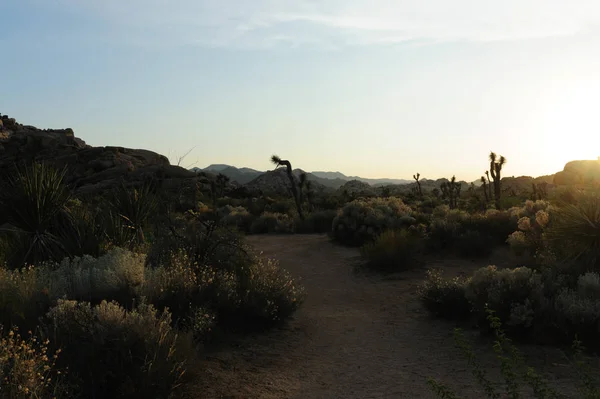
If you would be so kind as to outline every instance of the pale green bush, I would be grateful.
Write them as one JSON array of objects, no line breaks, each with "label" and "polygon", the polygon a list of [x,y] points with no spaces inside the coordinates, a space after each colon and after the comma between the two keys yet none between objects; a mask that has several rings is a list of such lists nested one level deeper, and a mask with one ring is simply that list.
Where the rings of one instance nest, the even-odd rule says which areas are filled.
[{"label": "pale green bush", "polygon": [[248,267],[248,273],[239,281],[240,303],[240,317],[248,320],[252,323],[267,324],[281,322],[295,312],[304,299],[304,288],[285,270],[280,267],[277,261],[270,259],[265,260],[255,255]]},{"label": "pale green bush", "polygon": [[119,248],[113,248],[103,256],[96,258],[87,255],[80,258],[66,259],[56,265],[47,264],[39,268],[40,276],[49,292],[51,298],[64,298],[97,302],[105,299],[108,300],[117,299],[122,301],[137,296],[144,281],[145,263],[145,255],[135,253]]},{"label": "pale green bush", "polygon": [[534,270],[524,267],[498,270],[494,265],[478,269],[472,276],[466,288],[466,297],[473,306],[474,313],[482,323],[486,319],[487,315],[485,310],[486,306],[495,311],[502,321],[514,327],[518,326],[527,327],[531,326],[534,321],[530,318],[535,315],[535,311],[545,305],[544,288],[541,275]]}]

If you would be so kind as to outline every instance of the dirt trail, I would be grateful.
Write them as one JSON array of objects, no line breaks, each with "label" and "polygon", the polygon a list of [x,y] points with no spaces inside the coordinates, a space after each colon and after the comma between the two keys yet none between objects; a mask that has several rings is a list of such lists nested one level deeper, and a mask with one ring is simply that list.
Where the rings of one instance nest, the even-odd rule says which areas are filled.
[{"label": "dirt trail", "polygon": [[[447,383],[465,398],[479,398],[483,397],[466,364],[453,346],[452,325],[430,319],[416,298],[416,289],[424,276],[424,269],[405,272],[393,279],[356,273],[353,269],[359,253],[355,250],[334,245],[323,235],[295,235],[290,236],[251,236],[247,240],[266,256],[280,260],[280,264],[301,280],[307,291],[306,301],[291,321],[284,327],[268,333],[245,338],[228,348],[211,355],[203,363],[199,382],[193,389],[197,398],[361,398],[435,398],[426,382],[429,376]],[[570,379],[565,376],[565,361],[557,350],[534,348],[538,365],[546,363],[545,370],[559,386],[572,385]],[[443,266],[454,274],[490,263],[489,261],[474,263],[462,261],[462,264],[445,263],[431,266]],[[483,354],[483,365],[495,364],[491,355]]]}]

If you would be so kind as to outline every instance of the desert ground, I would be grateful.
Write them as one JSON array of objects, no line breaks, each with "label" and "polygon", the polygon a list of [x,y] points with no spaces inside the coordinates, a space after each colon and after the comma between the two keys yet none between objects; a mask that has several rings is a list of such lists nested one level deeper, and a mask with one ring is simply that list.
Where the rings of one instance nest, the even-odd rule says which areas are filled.
[{"label": "desert ground", "polygon": [[[359,267],[358,250],[334,245],[325,235],[249,236],[247,240],[267,257],[274,258],[300,280],[306,289],[306,301],[293,318],[282,327],[270,332],[235,340],[233,344],[215,350],[203,359],[195,372],[196,383],[188,388],[188,397],[217,398],[362,398],[435,398],[427,382],[428,376],[444,382],[463,398],[483,398],[483,392],[471,373],[471,369],[453,344],[453,324],[431,318],[419,302],[416,292],[428,268],[442,268],[447,275],[468,274],[477,268],[489,264],[512,266],[514,261],[506,251],[495,252],[489,259],[473,261],[448,258],[428,258],[422,266],[410,271],[384,277],[363,272]],[[572,367],[567,367],[569,360],[559,348],[519,346],[531,365],[543,372],[552,385],[573,398],[579,397]],[[467,334],[480,358],[481,365],[487,369],[492,380],[501,382],[497,359],[491,349],[491,341],[468,329]],[[523,392],[524,397],[531,397],[531,392]]]}]

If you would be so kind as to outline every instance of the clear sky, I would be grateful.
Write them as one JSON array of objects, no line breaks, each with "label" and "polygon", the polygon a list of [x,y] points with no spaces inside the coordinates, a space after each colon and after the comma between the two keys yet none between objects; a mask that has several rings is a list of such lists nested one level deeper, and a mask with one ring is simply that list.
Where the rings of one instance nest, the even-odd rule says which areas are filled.
[{"label": "clear sky", "polygon": [[408,178],[417,172],[428,179],[456,175],[458,179],[475,180],[486,170],[489,150],[507,156],[506,175],[538,175],[554,173],[572,159],[596,159],[600,154],[600,0],[305,0],[0,0],[0,112],[41,128],[70,127],[89,144],[145,148],[170,156],[171,161],[195,147],[182,164],[203,167],[216,162],[268,170],[270,154],[276,153],[304,170],[340,171],[350,176]]}]

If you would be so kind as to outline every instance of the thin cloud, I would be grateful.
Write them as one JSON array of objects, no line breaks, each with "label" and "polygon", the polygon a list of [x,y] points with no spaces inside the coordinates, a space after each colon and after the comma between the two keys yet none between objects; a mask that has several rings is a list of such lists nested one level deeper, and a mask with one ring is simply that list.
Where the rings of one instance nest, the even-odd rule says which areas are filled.
[{"label": "thin cloud", "polygon": [[413,41],[429,42],[452,41],[490,41],[524,39],[572,35],[600,22],[600,3],[595,0],[452,0],[324,0],[318,1],[284,0],[181,0],[177,1],[155,0],[107,0],[101,1],[63,0],[60,4],[103,19],[114,35],[125,41],[163,45],[183,45],[192,44],[204,46],[236,48],[266,48],[280,46],[312,46],[336,48],[347,46],[358,46],[399,43]]}]

